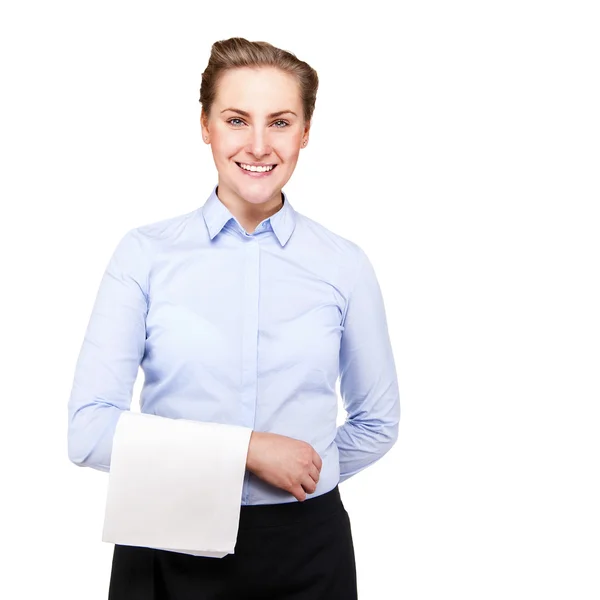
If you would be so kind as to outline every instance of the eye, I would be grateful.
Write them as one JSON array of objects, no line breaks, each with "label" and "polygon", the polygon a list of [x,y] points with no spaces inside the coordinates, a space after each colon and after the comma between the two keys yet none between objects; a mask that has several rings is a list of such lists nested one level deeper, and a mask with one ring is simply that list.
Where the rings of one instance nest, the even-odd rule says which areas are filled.
[{"label": "eye", "polygon": [[[229,123],[234,127],[239,127],[244,123],[241,119],[237,118],[232,118],[226,121]],[[276,126],[276,128],[285,128],[289,126],[289,124],[286,120],[279,119],[274,122]],[[234,121],[239,122],[239,125],[238,123],[234,123]]]}]

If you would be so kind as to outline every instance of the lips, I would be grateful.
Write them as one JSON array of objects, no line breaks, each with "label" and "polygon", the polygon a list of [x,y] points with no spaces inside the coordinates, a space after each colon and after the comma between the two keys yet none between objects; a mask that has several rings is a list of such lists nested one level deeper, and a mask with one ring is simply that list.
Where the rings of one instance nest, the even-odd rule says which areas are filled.
[{"label": "lips", "polygon": [[[249,163],[244,163],[243,164],[247,164],[250,166],[257,166],[263,167],[270,166],[274,167],[268,172],[275,170],[275,168],[278,166],[275,164],[269,164],[257,165],[253,165]],[[250,171],[246,169],[242,169],[244,168],[241,166],[242,163],[240,163],[236,161],[234,161],[241,169],[250,172],[258,172],[256,171]]]},{"label": "lips", "polygon": [[243,173],[247,176],[254,178],[262,178],[269,177],[276,169],[277,165],[275,164],[271,170],[267,171],[250,171],[243,168],[238,162],[234,161]]}]

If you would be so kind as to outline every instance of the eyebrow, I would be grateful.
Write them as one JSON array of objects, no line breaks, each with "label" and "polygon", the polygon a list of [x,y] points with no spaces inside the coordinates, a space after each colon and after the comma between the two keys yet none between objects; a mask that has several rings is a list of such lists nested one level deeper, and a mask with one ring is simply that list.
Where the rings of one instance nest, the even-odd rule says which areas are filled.
[{"label": "eyebrow", "polygon": [[[297,114],[290,110],[283,110],[268,114],[268,118],[273,118],[288,113],[292,114],[297,117]],[[223,110],[222,109],[221,113],[228,111],[232,111],[240,114],[246,117],[250,117],[249,113],[240,109],[234,108],[227,108]]]}]

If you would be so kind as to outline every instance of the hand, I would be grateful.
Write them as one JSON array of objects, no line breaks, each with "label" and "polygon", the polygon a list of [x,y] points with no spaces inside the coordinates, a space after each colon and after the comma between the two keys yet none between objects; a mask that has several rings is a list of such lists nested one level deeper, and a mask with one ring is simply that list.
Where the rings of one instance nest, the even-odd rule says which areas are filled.
[{"label": "hand", "polygon": [[313,493],[316,489],[322,465],[322,459],[312,446],[306,442],[274,433],[253,431],[251,435],[247,457],[246,468],[261,479],[268,483],[293,494],[299,501],[305,501],[307,493]]}]

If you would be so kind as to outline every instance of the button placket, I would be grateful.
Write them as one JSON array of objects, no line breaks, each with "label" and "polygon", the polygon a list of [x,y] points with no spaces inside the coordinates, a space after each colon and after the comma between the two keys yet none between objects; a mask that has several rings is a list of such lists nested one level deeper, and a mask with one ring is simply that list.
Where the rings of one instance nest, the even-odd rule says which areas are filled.
[{"label": "button placket", "polygon": [[[241,383],[242,395],[241,402],[245,425],[254,428],[256,413],[257,389],[258,323],[259,303],[260,248],[257,238],[250,236],[244,239],[244,280],[242,297],[243,307],[242,364],[242,379]],[[244,501],[248,503],[248,474],[244,483]]]}]

